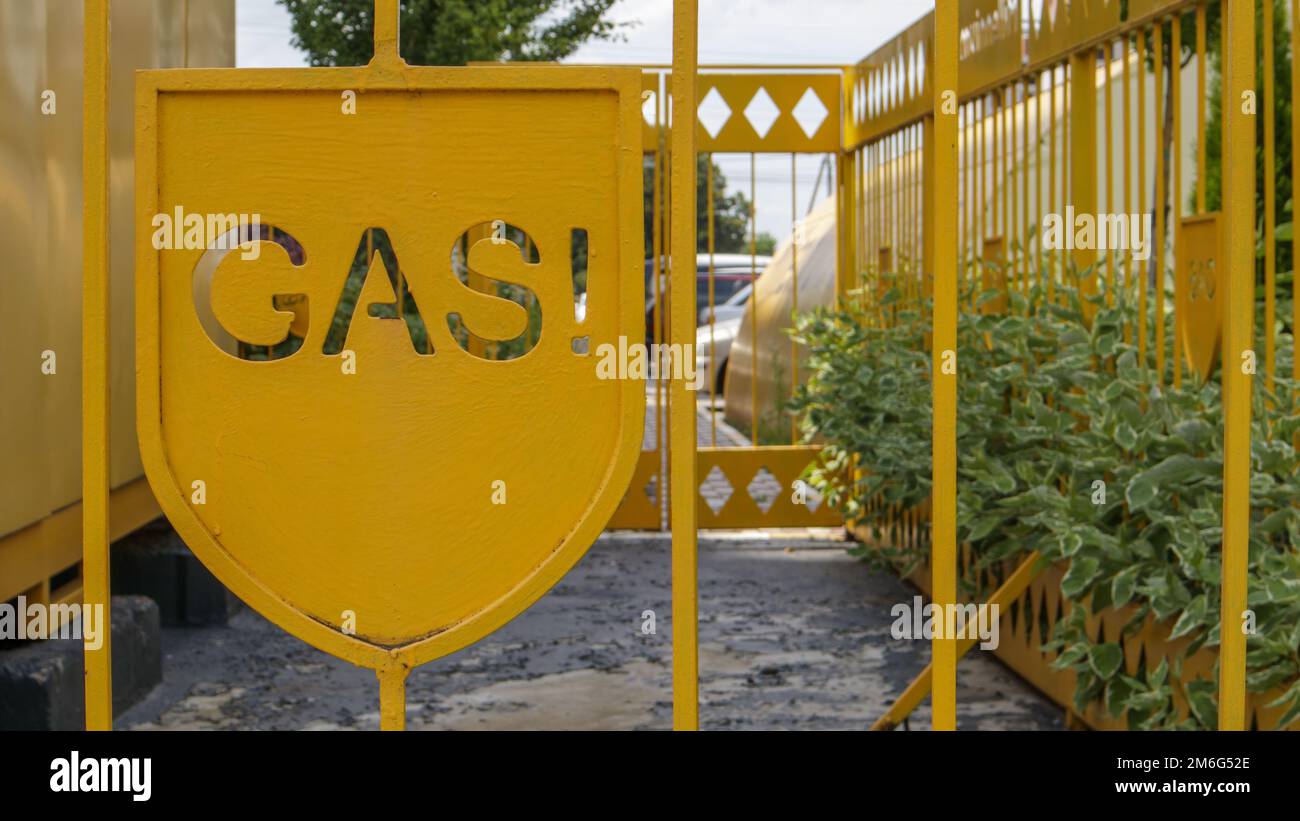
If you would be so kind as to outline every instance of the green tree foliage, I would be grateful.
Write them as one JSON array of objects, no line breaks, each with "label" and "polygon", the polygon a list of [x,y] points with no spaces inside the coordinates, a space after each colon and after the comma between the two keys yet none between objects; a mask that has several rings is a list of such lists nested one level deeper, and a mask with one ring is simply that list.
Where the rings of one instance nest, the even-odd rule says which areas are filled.
[{"label": "green tree foliage", "polygon": [[[749,221],[750,203],[747,197],[739,191],[730,195],[726,194],[727,180],[718,165],[713,163],[714,219],[714,253],[748,253],[750,249]],[[697,249],[700,254],[708,251],[708,213],[707,209],[708,179],[708,164],[713,161],[710,156],[702,154],[697,157]],[[654,174],[653,157],[646,156],[644,167],[644,203],[645,255],[648,260],[653,258],[653,218]],[[763,250],[765,237],[773,248],[775,241],[765,233],[757,236],[757,254],[771,253]],[[668,189],[661,169],[661,219],[666,219],[666,209],[663,204]]]},{"label": "green tree foliage", "polygon": [[[617,39],[622,24],[609,20],[607,15],[616,0],[402,0],[400,18],[400,52],[409,64],[457,66],[474,61],[555,61],[570,55],[585,41]],[[350,66],[368,63],[373,53],[373,0],[278,0],[292,17],[293,45],[307,52],[312,66]]]}]

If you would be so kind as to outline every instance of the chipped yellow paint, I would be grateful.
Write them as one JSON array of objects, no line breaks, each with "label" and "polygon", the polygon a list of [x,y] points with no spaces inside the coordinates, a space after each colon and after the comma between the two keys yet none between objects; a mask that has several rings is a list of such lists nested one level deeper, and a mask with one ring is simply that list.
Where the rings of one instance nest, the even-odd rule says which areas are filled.
[{"label": "chipped yellow paint", "polygon": [[[448,69],[406,66],[396,54],[396,1],[380,0],[374,61],[360,68],[140,72],[137,76],[137,380],[139,437],[149,483],[179,534],[221,581],[270,620],[315,646],[380,674],[382,726],[400,728],[406,671],[485,637],[534,602],[579,559],[609,520],[636,468],[645,408],[641,381],[598,378],[596,355],[575,351],[574,339],[588,337],[588,351],[642,334],[640,76],[638,69],[511,66]],[[150,217],[179,207],[187,213],[252,213],[301,244],[305,259],[295,266],[282,246],[267,240],[227,252],[213,276],[210,310],[224,329],[246,343],[274,344],[283,339],[295,314],[273,308],[278,294],[305,293],[308,318],[303,348],[275,362],[238,360],[211,343],[197,317],[192,273],[205,249],[155,250],[150,240]],[[505,341],[520,331],[522,308],[464,285],[451,269],[451,249],[468,230],[498,220],[525,229],[541,260],[530,264],[512,241],[492,236],[471,243],[467,265],[478,273],[529,287],[542,307],[543,329],[535,348],[509,361],[488,361],[459,346],[447,323],[457,313],[476,336]],[[379,256],[374,256],[341,352],[327,353],[323,344],[357,249],[370,228],[384,228],[429,332],[432,351],[416,351],[403,321],[370,317],[368,305],[395,299]],[[574,315],[568,242],[573,228],[585,228],[590,241],[588,313],[580,324]],[[190,486],[196,478],[207,482],[206,504],[191,504]],[[355,91],[356,114],[344,114],[341,101]]]}]

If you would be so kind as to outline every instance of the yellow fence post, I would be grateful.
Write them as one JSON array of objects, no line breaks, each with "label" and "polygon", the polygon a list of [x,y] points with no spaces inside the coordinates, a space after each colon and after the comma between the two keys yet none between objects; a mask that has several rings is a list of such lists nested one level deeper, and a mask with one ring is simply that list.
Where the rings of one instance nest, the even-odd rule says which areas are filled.
[{"label": "yellow fence post", "polygon": [[83,605],[103,608],[100,621],[102,642],[98,648],[85,647],[85,717],[87,730],[108,730],[112,728],[111,651],[109,557],[109,323],[110,299],[108,257],[108,156],[107,121],[109,59],[108,46],[109,0],[84,0],[83,177],[83,212],[82,421]]},{"label": "yellow fence post", "polygon": [[1255,105],[1248,98],[1255,93],[1254,0],[1231,0],[1226,3],[1224,113],[1227,138],[1222,156],[1224,239],[1227,285],[1225,296],[1223,337],[1224,443],[1223,547],[1220,625],[1221,643],[1219,670],[1219,729],[1241,730],[1246,728],[1246,638],[1242,620],[1247,604],[1251,399],[1253,363],[1252,338],[1254,287],[1254,237]]},{"label": "yellow fence post", "polygon": [[[932,493],[933,497],[932,599],[941,614],[956,601],[956,511],[957,295],[956,192],[952,190],[957,168],[958,3],[937,2],[935,12],[933,91],[935,122],[934,183],[929,193],[933,199],[935,282],[934,288],[932,377],[933,393]],[[957,641],[946,630],[937,632],[933,642],[932,727],[936,730],[956,730],[956,675]]]},{"label": "yellow fence post", "polygon": [[[673,714],[674,730],[698,730],[697,581],[696,482],[696,404],[683,368],[671,382],[670,409],[670,449],[672,550]],[[678,353],[694,348],[696,309],[696,164],[695,160],[698,11],[697,0],[674,0],[672,98],[677,117],[671,132],[670,291],[670,343]]]},{"label": "yellow fence post", "polygon": [[[1090,47],[1070,57],[1070,118],[1068,124],[1068,138],[1070,142],[1070,201],[1076,214],[1096,214],[1097,208],[1096,64],[1094,48]],[[1079,283],[1080,295],[1086,297],[1097,293],[1096,270],[1085,275],[1085,271],[1096,263],[1098,258],[1096,249],[1075,248],[1073,259],[1078,277],[1083,277]],[[1092,317],[1092,305],[1085,302],[1083,309],[1085,317]]]}]

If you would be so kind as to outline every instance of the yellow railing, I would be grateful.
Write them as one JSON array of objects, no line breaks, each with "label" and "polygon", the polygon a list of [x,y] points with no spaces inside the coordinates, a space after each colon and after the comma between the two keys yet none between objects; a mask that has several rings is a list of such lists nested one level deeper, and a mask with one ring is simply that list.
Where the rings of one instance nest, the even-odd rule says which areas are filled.
[{"label": "yellow railing", "polygon": [[[1246,608],[1255,291],[1255,138],[1257,117],[1264,119],[1263,310],[1266,347],[1259,363],[1271,388],[1277,365],[1276,301],[1275,110],[1271,1],[1264,2],[1264,76],[1255,81],[1255,2],[1251,0],[1137,0],[1038,4],[1014,0],[960,0],[939,7],[845,72],[841,192],[841,292],[861,288],[867,301],[897,275],[904,298],[921,308],[933,296],[934,424],[931,588],[938,606],[954,599],[956,510],[951,503],[958,456],[950,428],[956,417],[954,380],[941,370],[942,352],[955,348],[956,311],[976,308],[951,304],[962,286],[1042,287],[1049,302],[1056,286],[1076,276],[1083,293],[1126,294],[1139,308],[1125,335],[1154,357],[1153,385],[1181,385],[1188,371],[1209,377],[1220,348],[1225,399],[1224,478],[1219,727],[1239,730],[1247,721],[1245,634],[1237,627]],[[1151,215],[1154,231],[1150,264],[1125,251],[1045,248],[1041,226],[1046,215],[1114,213]],[[1224,206],[1219,213],[1206,211],[1208,69],[1207,12],[1211,3],[1221,16],[1223,152],[1220,162]],[[935,640],[935,728],[952,726],[954,640]],[[1187,170],[1196,189],[1195,208],[1185,212]],[[956,365],[956,379],[979,379]]]}]

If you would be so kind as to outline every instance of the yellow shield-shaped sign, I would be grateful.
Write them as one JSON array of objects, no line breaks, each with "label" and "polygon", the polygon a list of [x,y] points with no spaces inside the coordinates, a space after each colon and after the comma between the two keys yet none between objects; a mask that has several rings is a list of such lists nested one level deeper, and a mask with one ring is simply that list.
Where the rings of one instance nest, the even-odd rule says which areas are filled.
[{"label": "yellow shield-shaped sign", "polygon": [[[580,558],[614,512],[631,478],[642,438],[644,385],[599,377],[594,350],[641,334],[643,301],[640,76],[637,70],[552,67],[401,68],[143,72],[137,76],[137,352],[139,439],[149,480],[169,519],[202,561],[231,589],[280,626],[328,652],[377,669],[396,660],[412,666],[466,646],[500,626],[536,600]],[[580,235],[587,265],[585,286],[571,264]],[[585,311],[574,306],[584,286]]]}]

